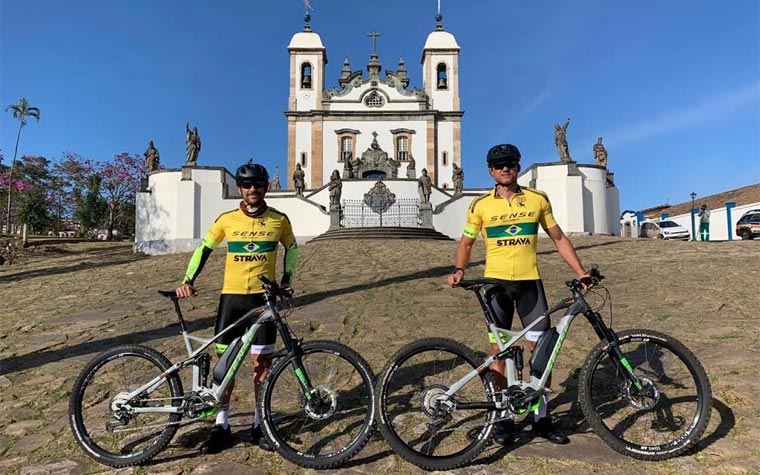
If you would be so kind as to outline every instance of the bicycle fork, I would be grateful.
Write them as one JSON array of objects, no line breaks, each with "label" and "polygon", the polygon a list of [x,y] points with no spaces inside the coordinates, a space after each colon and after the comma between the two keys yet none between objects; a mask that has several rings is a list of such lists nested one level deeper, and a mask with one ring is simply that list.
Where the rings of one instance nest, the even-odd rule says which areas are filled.
[{"label": "bicycle fork", "polygon": [[302,358],[303,352],[298,341],[292,338],[287,328],[283,323],[280,318],[276,318],[275,323],[284,343],[286,354],[292,357],[291,364],[307,401],[311,401],[312,397],[313,388],[306,369],[303,363]]},{"label": "bicycle fork", "polygon": [[616,365],[625,369],[624,373],[632,385],[639,391],[644,390],[644,385],[640,379],[634,374],[632,366],[620,349],[618,335],[614,332],[612,328],[607,326],[598,312],[590,310],[583,313],[590,323],[601,340],[606,340],[609,344],[607,349],[607,353]]}]

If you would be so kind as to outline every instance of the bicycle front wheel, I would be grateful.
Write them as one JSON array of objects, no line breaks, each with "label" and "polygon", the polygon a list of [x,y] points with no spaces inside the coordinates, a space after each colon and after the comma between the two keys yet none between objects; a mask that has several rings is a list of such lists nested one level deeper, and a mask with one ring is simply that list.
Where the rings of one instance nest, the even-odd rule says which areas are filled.
[{"label": "bicycle front wheel", "polygon": [[590,426],[610,447],[623,454],[642,460],[663,460],[678,456],[691,448],[703,434],[709,421],[711,409],[711,388],[705,371],[693,353],[677,340],[664,334],[648,330],[628,330],[619,334],[619,347],[634,373],[642,381],[643,389],[636,389],[626,376],[627,370],[611,355],[611,344],[605,341],[597,345],[589,355],[580,373],[579,403]]},{"label": "bicycle front wheel", "polygon": [[[283,358],[277,361],[264,383],[257,409],[262,416],[263,432],[275,450],[288,460],[302,467],[321,469],[334,467],[351,458],[367,443],[373,427],[375,406],[374,376],[368,363],[357,353],[343,344],[327,341],[305,342],[301,347],[302,355]],[[312,390],[305,395],[299,380],[301,376],[309,380]],[[297,367],[299,362],[305,370],[303,374]]]},{"label": "bicycle front wheel", "polygon": [[[487,370],[475,375],[450,397],[445,394],[453,385],[460,382],[482,364],[472,350],[453,340],[438,338],[429,338],[413,342],[399,350],[388,362],[379,380],[377,390],[380,428],[385,438],[399,456],[420,467],[429,470],[447,470],[459,467],[471,461],[483,450],[490,440],[497,412],[487,406],[492,405],[495,388],[491,373]],[[481,403],[480,408],[462,408],[461,403]]]},{"label": "bicycle front wheel", "polygon": [[142,412],[136,413],[125,410],[126,406],[142,409],[159,406],[180,406],[183,392],[181,381],[175,373],[171,375],[151,392],[145,392],[130,400],[124,397],[168,369],[172,365],[162,354],[150,348],[137,345],[126,345],[114,348],[99,355],[89,363],[79,375],[70,395],[69,406],[70,425],[75,439],[88,455],[98,462],[114,467],[123,467],[143,463],[161,451],[176,433],[182,414],[161,412]]}]

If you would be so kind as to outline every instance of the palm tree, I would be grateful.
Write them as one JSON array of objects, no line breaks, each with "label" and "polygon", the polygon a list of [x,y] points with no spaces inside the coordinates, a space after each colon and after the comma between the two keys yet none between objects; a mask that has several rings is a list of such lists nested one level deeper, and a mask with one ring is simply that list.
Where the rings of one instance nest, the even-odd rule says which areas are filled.
[{"label": "palm tree", "polygon": [[26,123],[26,117],[34,117],[39,123],[40,115],[40,110],[36,107],[30,107],[26,98],[21,98],[18,104],[10,105],[6,108],[6,111],[12,111],[13,117],[19,120],[20,122],[13,158],[9,173],[8,184],[8,201],[6,225],[6,232],[10,233],[11,205],[12,183],[12,175],[16,160],[21,131],[21,130]]}]

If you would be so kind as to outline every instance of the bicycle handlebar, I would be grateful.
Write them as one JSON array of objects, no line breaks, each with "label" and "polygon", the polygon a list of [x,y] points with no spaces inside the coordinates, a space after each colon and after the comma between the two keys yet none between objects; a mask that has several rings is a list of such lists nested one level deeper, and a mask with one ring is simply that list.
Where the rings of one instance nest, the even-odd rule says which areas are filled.
[{"label": "bicycle handlebar", "polygon": [[575,279],[565,282],[565,285],[571,289],[580,291],[584,289],[584,285],[587,286],[590,284],[594,286],[598,284],[605,278],[599,271],[597,264],[593,264],[590,270],[588,273],[588,277],[584,277],[580,279]]},{"label": "bicycle handlebar", "polygon": [[[605,278],[599,271],[597,265],[593,264],[587,276],[580,279],[575,279],[565,282],[565,285],[572,289],[580,290],[584,289],[584,285],[588,286],[589,284],[596,285]],[[458,286],[467,290],[477,291],[485,285],[494,284],[500,284],[504,282],[502,280],[490,278],[483,278],[483,279],[461,280]]]}]

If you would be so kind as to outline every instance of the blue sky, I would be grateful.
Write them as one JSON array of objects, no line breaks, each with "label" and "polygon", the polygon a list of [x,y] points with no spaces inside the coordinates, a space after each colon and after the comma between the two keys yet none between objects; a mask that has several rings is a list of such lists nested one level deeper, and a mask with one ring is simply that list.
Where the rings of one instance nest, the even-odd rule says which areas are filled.
[{"label": "blue sky", "polygon": [[[524,165],[556,160],[552,125],[571,117],[568,138],[571,155],[579,162],[593,163],[592,145],[602,135],[621,196],[621,210],[688,201],[690,191],[703,196],[760,182],[760,1],[667,0],[473,1],[441,0],[445,27],[462,46],[460,59],[461,103],[463,108],[462,149],[466,188],[483,187],[491,183],[483,162],[490,145],[509,141],[522,149]],[[54,158],[69,150],[100,161],[123,151],[142,154],[153,138],[166,167],[176,167],[184,163],[184,122],[198,127],[203,143],[199,164],[224,166],[232,170],[250,156],[271,169],[286,170],[286,121],[289,39],[304,26],[301,1],[205,0],[1,0],[0,5],[0,104],[4,108],[24,97],[41,109],[42,120],[24,128],[19,153]],[[312,25],[328,49],[327,87],[336,87],[344,57],[350,58],[352,69],[365,69],[372,45],[366,33],[375,28],[384,35],[377,41],[382,66],[395,70],[400,55],[406,60],[412,87],[421,87],[420,55],[426,36],[435,26],[436,0],[337,1],[312,0]],[[7,162],[12,158],[17,123],[8,112],[0,116],[0,146]]]}]

